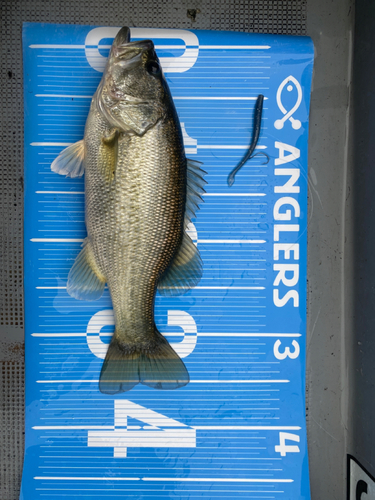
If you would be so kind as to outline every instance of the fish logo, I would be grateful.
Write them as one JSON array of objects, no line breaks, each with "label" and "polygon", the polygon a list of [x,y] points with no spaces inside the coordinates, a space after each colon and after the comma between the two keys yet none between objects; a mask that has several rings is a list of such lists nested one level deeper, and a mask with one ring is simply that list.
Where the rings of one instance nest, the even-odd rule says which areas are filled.
[{"label": "fish logo", "polygon": [[[293,129],[298,130],[300,129],[302,125],[300,120],[293,118],[293,114],[297,111],[302,101],[302,90],[301,86],[298,81],[291,75],[285,78],[278,88],[276,98],[278,107],[284,115],[284,117],[275,121],[274,125],[276,129],[281,130],[284,126],[284,124],[288,119],[291,123]],[[287,92],[291,92],[295,87],[297,91],[297,100],[294,106],[288,111],[287,111],[282,103],[281,98],[282,91],[286,87]],[[293,87],[292,82],[294,85]]]}]

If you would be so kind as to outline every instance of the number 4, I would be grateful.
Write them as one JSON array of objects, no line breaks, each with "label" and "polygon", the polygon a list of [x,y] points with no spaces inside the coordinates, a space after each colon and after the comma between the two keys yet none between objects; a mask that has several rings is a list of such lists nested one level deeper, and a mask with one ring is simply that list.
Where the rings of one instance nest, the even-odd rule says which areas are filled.
[{"label": "number 4", "polygon": [[289,433],[284,432],[280,432],[279,435],[279,440],[280,444],[275,446],[275,451],[279,453],[280,453],[281,456],[286,456],[286,453],[296,453],[300,452],[299,446],[295,445],[286,445],[286,440],[297,442],[300,442],[300,437],[297,435]]},{"label": "number 4", "polygon": [[[196,429],[190,427],[178,421],[137,404],[127,400],[114,400],[114,426],[112,430],[108,431],[88,431],[88,437],[87,446],[92,447],[109,447],[114,449],[114,458],[127,458],[127,448],[139,448],[143,447],[150,448],[196,448]],[[147,425],[128,425],[128,417],[135,419],[141,423]]]}]

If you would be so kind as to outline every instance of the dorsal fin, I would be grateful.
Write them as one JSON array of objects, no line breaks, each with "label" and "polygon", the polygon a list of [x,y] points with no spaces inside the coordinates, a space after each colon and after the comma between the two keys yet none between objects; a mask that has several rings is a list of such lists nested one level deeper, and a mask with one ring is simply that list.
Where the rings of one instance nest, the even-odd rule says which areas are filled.
[{"label": "dorsal fin", "polygon": [[199,203],[203,202],[202,196],[205,192],[204,186],[208,182],[203,178],[206,173],[201,167],[202,163],[195,160],[187,159],[187,192],[186,207],[185,220],[184,227],[186,228],[190,221],[193,216],[195,218],[196,212],[199,208]]},{"label": "dorsal fin", "polygon": [[201,163],[193,160],[187,160],[187,196],[183,239],[179,248],[170,266],[158,283],[158,290],[163,295],[181,295],[197,285],[201,278],[203,270],[203,266],[199,251],[187,233],[186,229],[192,217],[194,217],[197,209],[199,209],[199,203],[203,201],[202,195],[205,191],[203,186],[206,182],[203,177],[207,173],[200,168]]}]

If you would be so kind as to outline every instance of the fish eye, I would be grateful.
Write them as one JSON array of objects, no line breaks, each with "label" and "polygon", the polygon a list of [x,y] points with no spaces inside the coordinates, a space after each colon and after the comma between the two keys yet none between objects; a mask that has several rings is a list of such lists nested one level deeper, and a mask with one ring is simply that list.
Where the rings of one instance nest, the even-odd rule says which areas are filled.
[{"label": "fish eye", "polygon": [[159,76],[161,72],[161,69],[159,64],[155,61],[149,61],[146,65],[146,69],[149,74],[153,76]]}]

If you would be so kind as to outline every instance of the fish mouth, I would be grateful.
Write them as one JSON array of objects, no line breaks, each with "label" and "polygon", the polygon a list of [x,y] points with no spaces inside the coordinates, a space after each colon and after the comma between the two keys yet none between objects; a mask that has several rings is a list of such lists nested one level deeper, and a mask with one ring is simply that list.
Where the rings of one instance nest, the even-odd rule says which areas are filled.
[{"label": "fish mouth", "polygon": [[127,64],[130,62],[135,62],[140,60],[142,54],[151,50],[153,50],[153,42],[146,40],[139,42],[137,41],[128,43],[117,47],[112,47],[112,55],[116,60],[118,64],[122,65]]},{"label": "fish mouth", "polygon": [[130,28],[125,26],[126,27],[121,28],[117,34],[114,40],[113,45],[117,47],[126,44],[130,42]]},{"label": "fish mouth", "polygon": [[130,28],[126,27],[122,27],[119,31],[114,39],[112,47],[119,57],[124,54],[127,49],[137,48],[141,50],[146,50],[153,49],[154,45],[152,41],[148,39],[144,40],[135,41],[131,42],[130,39]]},{"label": "fish mouth", "polygon": [[124,68],[130,69],[140,63],[143,54],[147,52],[156,58],[153,41],[149,40],[143,40],[130,42],[130,32],[129,28],[125,27],[119,31],[114,40],[111,50],[111,58],[114,64]]}]

